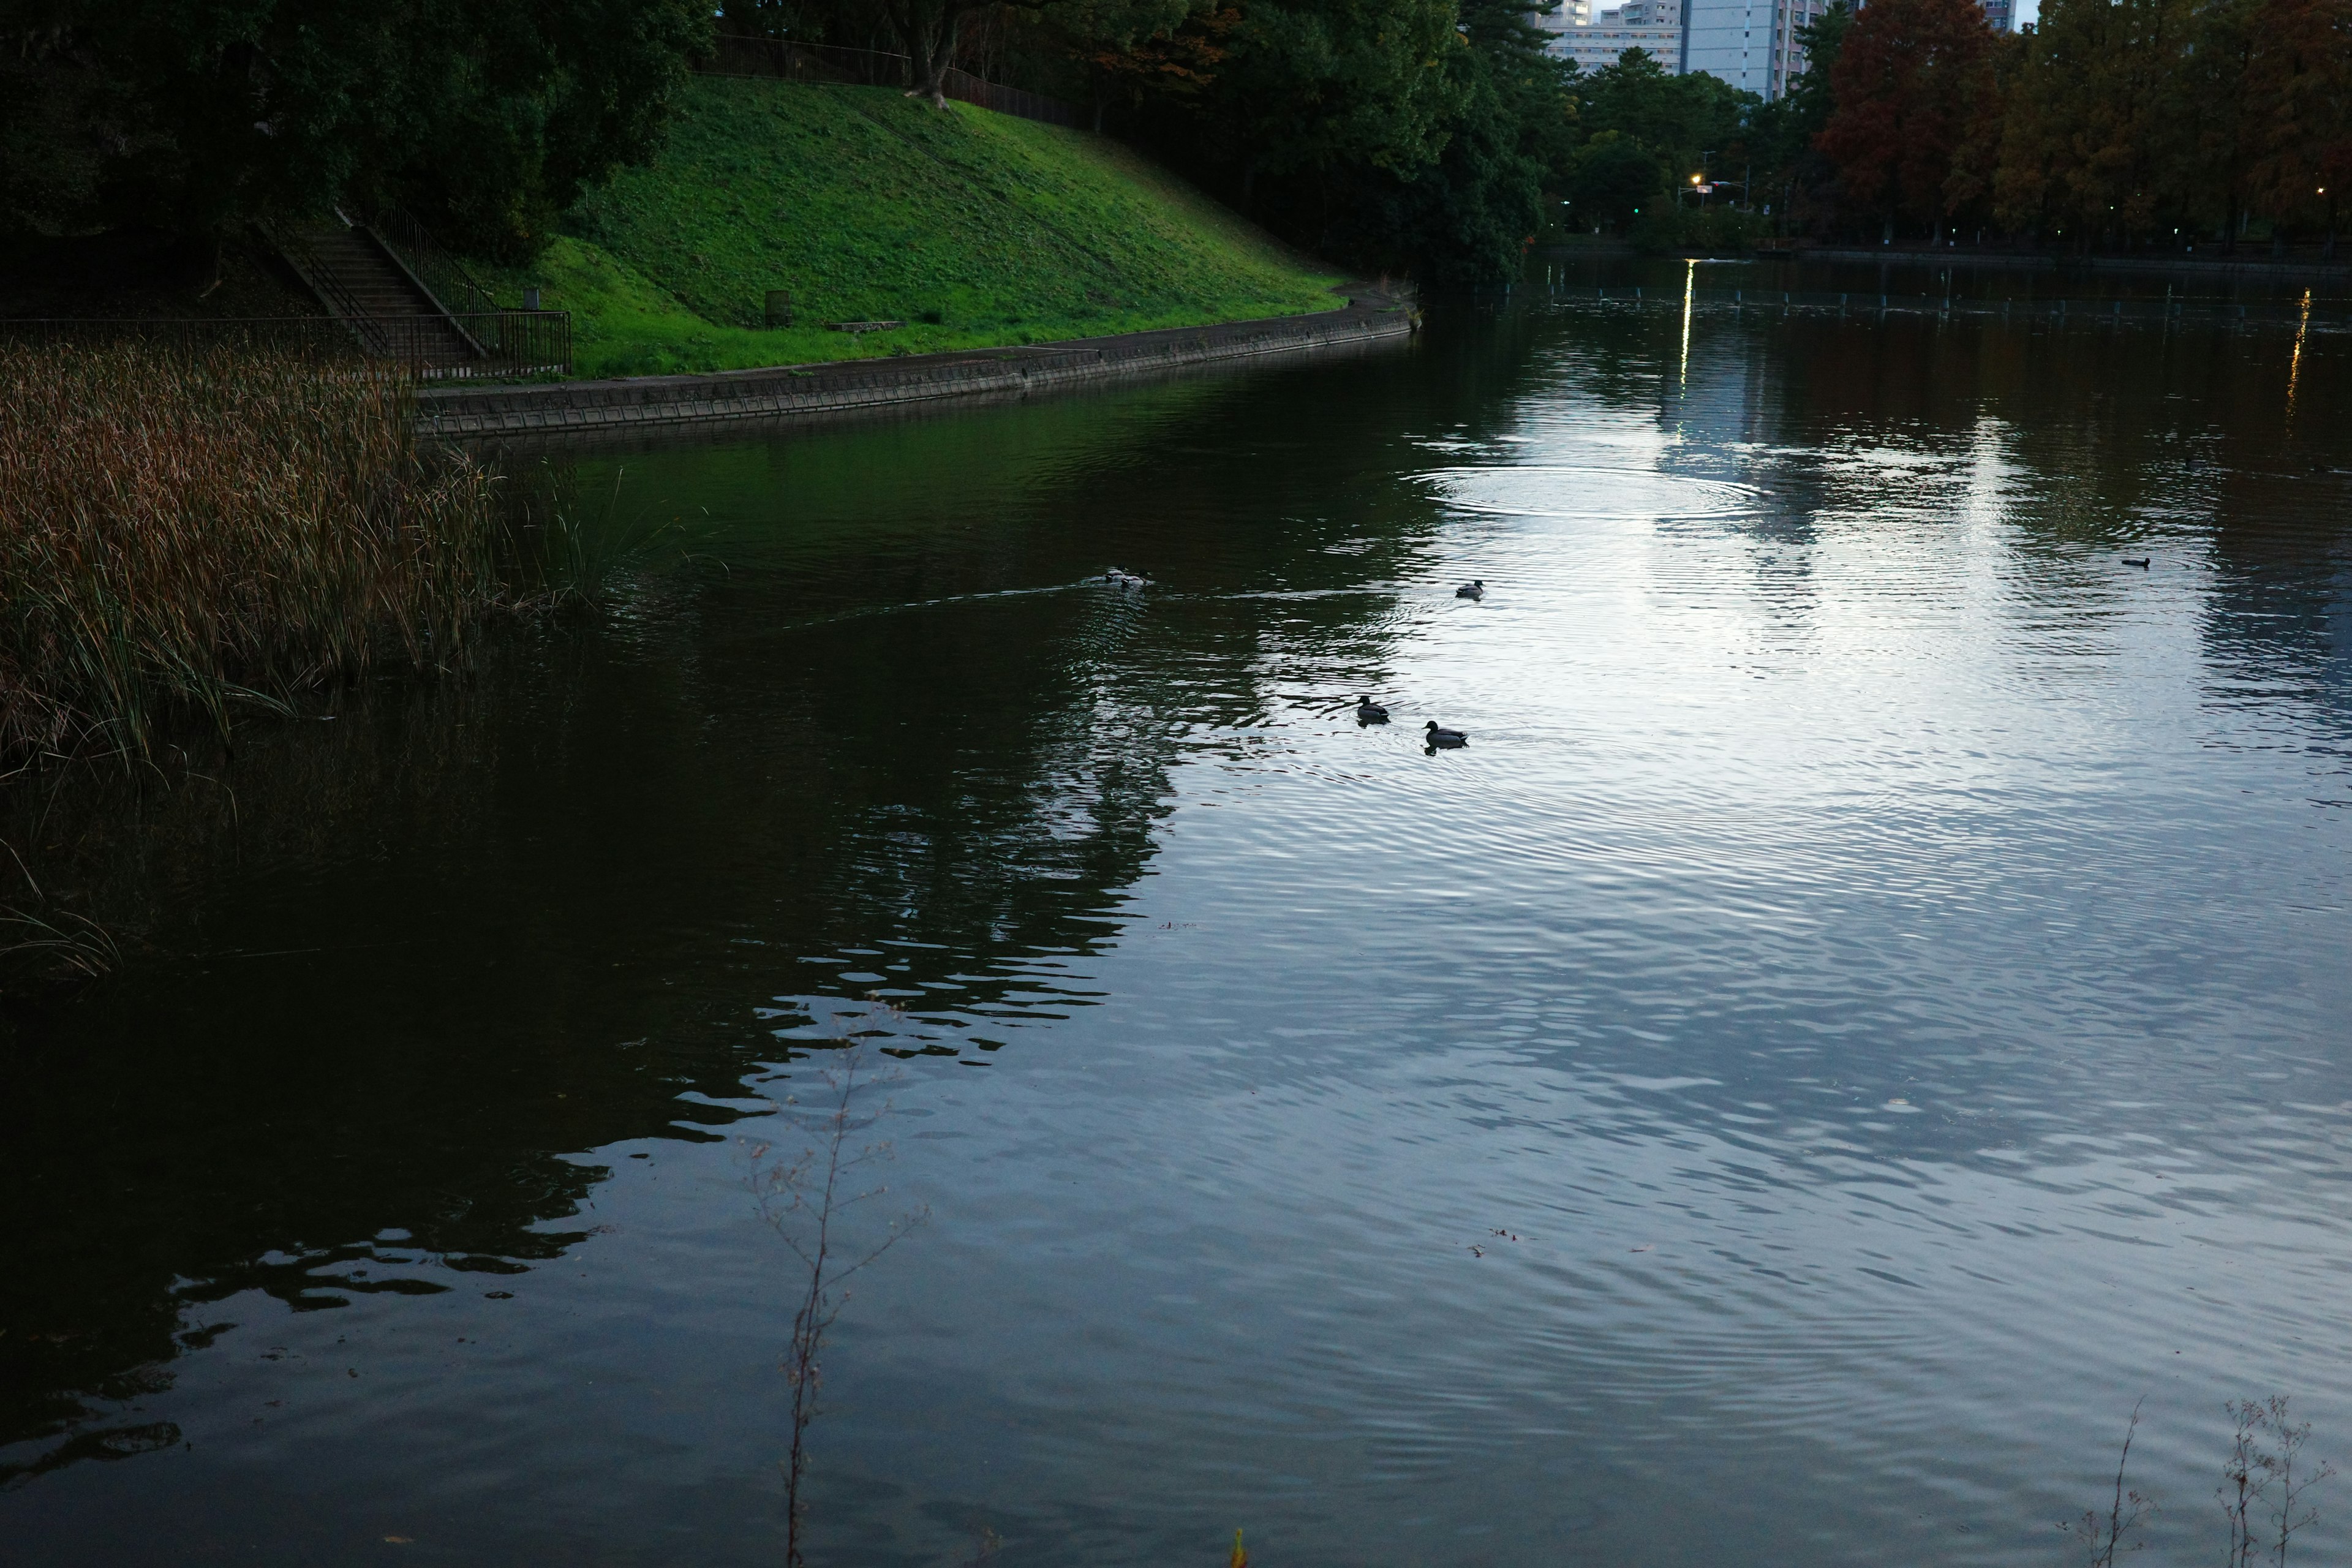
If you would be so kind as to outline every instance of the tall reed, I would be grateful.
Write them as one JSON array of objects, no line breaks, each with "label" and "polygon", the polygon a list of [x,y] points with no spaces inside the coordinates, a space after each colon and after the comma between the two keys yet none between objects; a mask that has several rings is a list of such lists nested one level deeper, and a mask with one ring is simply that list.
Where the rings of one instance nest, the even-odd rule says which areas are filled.
[{"label": "tall reed", "polygon": [[422,446],[413,432],[410,385],[371,366],[317,360],[257,344],[187,347],[133,342],[89,346],[0,342],[0,758],[113,750],[145,755],[168,715],[202,716],[224,734],[238,704],[283,705],[295,692],[395,659],[418,668],[446,664],[499,590],[493,549],[496,523],[490,479],[469,460]]}]

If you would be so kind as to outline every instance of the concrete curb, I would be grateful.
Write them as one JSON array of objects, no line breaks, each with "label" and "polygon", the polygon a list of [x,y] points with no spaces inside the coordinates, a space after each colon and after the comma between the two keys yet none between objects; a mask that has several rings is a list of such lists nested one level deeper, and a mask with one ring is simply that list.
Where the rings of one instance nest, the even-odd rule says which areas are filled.
[{"label": "concrete curb", "polygon": [[1017,347],[698,374],[499,385],[456,384],[425,387],[418,395],[418,430],[427,436],[460,441],[612,432],[752,420],[788,420],[948,398],[1023,396],[1104,380],[1254,356],[1292,354],[1401,340],[1413,332],[1418,320],[1410,305],[1368,290],[1356,294],[1345,309],[1310,314]]}]

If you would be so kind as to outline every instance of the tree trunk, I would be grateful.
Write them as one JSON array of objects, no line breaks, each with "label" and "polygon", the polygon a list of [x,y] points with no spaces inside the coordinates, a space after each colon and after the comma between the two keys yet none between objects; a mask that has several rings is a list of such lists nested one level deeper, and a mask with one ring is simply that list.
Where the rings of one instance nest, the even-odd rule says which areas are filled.
[{"label": "tree trunk", "polygon": [[909,57],[909,84],[905,96],[925,99],[942,110],[946,108],[945,78],[953,62],[962,18],[973,6],[970,0],[945,0],[931,6],[919,0],[899,0],[884,7],[886,16]]}]

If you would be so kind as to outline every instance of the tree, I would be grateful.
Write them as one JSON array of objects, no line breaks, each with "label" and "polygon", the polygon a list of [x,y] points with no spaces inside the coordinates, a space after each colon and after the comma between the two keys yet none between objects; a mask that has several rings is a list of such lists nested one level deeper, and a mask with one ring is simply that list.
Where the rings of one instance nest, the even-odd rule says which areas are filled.
[{"label": "tree", "polygon": [[1095,108],[1095,129],[1101,131],[1106,105],[1117,100],[1132,109],[1154,98],[1181,100],[1197,96],[1211,84],[1230,50],[1230,37],[1242,16],[1234,6],[1189,0],[1062,0],[1042,15],[1042,27],[1053,48],[1067,57],[1083,77],[1087,96]]},{"label": "tree", "polygon": [[2232,250],[2243,226],[2252,194],[2252,163],[2259,152],[2247,88],[2263,0],[2210,0],[2194,13],[2174,97],[2192,129],[2178,143],[2183,163],[2177,178],[2185,218],[2195,226],[2210,226]]},{"label": "tree", "polygon": [[1645,149],[1657,162],[1658,184],[1677,186],[1713,155],[1717,169],[1750,162],[1749,126],[1762,100],[1707,74],[1669,75],[1646,50],[1627,49],[1614,63],[1577,78],[1580,125],[1594,139],[1613,132]]},{"label": "tree", "polygon": [[945,75],[952,68],[962,26],[969,16],[995,7],[1000,0],[878,0],[878,7],[910,59],[909,96],[924,98],[943,110],[946,107]]},{"label": "tree", "polygon": [[2283,219],[2324,214],[2326,255],[2333,258],[2337,203],[2352,178],[2352,0],[2270,0],[2259,16],[2245,80],[2256,154],[2249,169],[2250,182],[2273,213]]},{"label": "tree", "polygon": [[1815,143],[1827,126],[1834,105],[1830,79],[1854,14],[1840,0],[1816,19],[1797,30],[1797,40],[1806,66],[1780,98],[1759,106],[1752,117],[1750,130],[1759,178],[1759,191],[1768,199],[1778,191],[1782,223],[1828,218],[1833,212],[1834,169]]},{"label": "tree", "polygon": [[[60,0],[49,29],[28,34],[0,88],[0,189],[15,193],[19,225],[54,234],[134,225],[215,238],[247,218],[320,212],[331,205],[402,195],[430,209],[462,243],[494,251],[528,251],[545,240],[552,216],[613,166],[650,154],[708,18],[688,0]],[[45,184],[24,175],[26,163],[46,158],[84,170],[86,177]],[[61,99],[76,105],[72,116],[37,118]]]},{"label": "tree", "polygon": [[1986,133],[1996,100],[1991,66],[1993,37],[1980,8],[1970,0],[1876,0],[1852,21],[1830,77],[1834,108],[1815,143],[1835,166],[1843,198],[1883,219],[1882,243],[1891,243],[1899,219],[1928,227],[1940,241],[1944,225],[1961,203],[1951,184],[1957,158],[1969,137]]},{"label": "tree", "polygon": [[2189,0],[2049,0],[2009,89],[1995,187],[1996,211],[2016,227],[2053,226],[2085,247],[2105,234],[2126,239],[2153,226],[2159,214],[2180,209],[2191,128],[2203,105],[2184,103],[2179,93],[2185,53],[2191,37]]},{"label": "tree", "polygon": [[[1261,178],[1321,182],[1359,168],[1411,177],[1436,163],[1465,97],[1465,83],[1452,53],[1470,47],[1467,37],[1456,31],[1454,0],[1250,0],[1233,36],[1232,56],[1192,123],[1227,164],[1238,167],[1240,205],[1250,211]],[[1292,205],[1313,205],[1295,190],[1287,194]]]},{"label": "tree", "polygon": [[1547,192],[1557,189],[1571,153],[1575,119],[1567,87],[1574,68],[1544,53],[1546,36],[1512,0],[1461,0],[1461,33],[1470,47],[1447,50],[1443,58],[1453,82],[1455,110],[1445,128],[1444,147],[1433,164],[1417,171],[1360,170],[1361,193],[1350,200],[1349,220],[1334,228],[1333,237],[1343,249],[1384,267],[1407,266],[1433,283],[1488,284],[1516,277],[1528,243],[1544,224]]},{"label": "tree", "polygon": [[1663,201],[1664,185],[1658,155],[1622,131],[1609,130],[1593,136],[1579,150],[1570,170],[1567,187],[1572,214],[1580,221],[1621,231],[1643,206]]}]

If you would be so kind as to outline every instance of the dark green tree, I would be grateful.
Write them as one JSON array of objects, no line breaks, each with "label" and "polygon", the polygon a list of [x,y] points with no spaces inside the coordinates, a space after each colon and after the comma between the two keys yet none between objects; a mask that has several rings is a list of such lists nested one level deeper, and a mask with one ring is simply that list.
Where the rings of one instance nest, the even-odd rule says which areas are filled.
[{"label": "dark green tree", "polygon": [[1664,182],[1659,155],[1622,131],[1606,130],[1593,136],[1580,149],[1571,164],[1567,186],[1570,218],[1582,228],[1623,230],[1644,207],[1664,201]]},{"label": "dark green tree", "polygon": [[[139,225],[215,238],[248,218],[320,212],[331,205],[399,196],[415,203],[460,243],[496,253],[526,254],[545,240],[554,216],[612,166],[649,156],[709,15],[688,0],[50,0],[0,78],[0,188],[10,203],[0,220],[47,234]],[[43,182],[26,167],[43,159],[76,177]]]},{"label": "dark green tree", "polygon": [[1646,50],[1628,49],[1615,63],[1576,78],[1580,124],[1590,136],[1613,132],[1644,148],[1658,160],[1661,184],[1679,185],[1705,164],[1708,173],[1729,174],[1750,162],[1748,121],[1761,103],[1758,97],[1707,74],[1671,75]]},{"label": "dark green tree", "polygon": [[1750,145],[1755,157],[1755,200],[1760,208],[1769,206],[1780,230],[1831,226],[1836,221],[1834,168],[1814,143],[1828,123],[1834,104],[1830,77],[1853,19],[1853,10],[1841,0],[1816,20],[1797,30],[1797,39],[1805,65],[1780,98],[1758,107],[1750,121]]},{"label": "dark green tree", "polygon": [[1459,32],[1470,47],[1448,51],[1444,59],[1454,79],[1454,103],[1443,151],[1433,165],[1409,174],[1381,170],[1370,176],[1347,223],[1338,226],[1335,248],[1391,267],[1408,268],[1438,285],[1493,283],[1516,277],[1528,247],[1544,224],[1548,193],[1559,189],[1574,150],[1575,119],[1568,87],[1574,68],[1544,53],[1545,36],[1511,0],[1461,0]]}]

